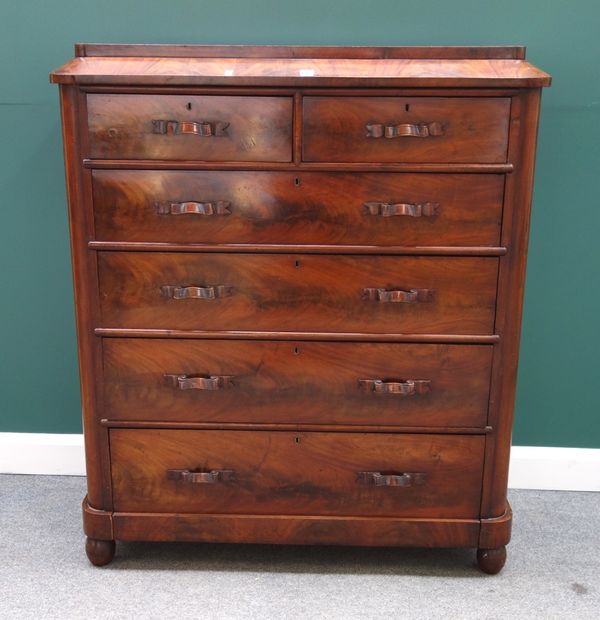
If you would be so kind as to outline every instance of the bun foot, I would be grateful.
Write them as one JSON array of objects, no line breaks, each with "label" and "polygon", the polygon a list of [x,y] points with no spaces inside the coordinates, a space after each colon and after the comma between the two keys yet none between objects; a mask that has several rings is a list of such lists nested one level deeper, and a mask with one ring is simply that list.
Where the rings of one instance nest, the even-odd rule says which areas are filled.
[{"label": "bun foot", "polygon": [[505,564],[507,556],[506,547],[504,546],[492,549],[483,549],[479,548],[477,551],[477,560],[480,570],[488,574],[496,574],[501,571]]},{"label": "bun foot", "polygon": [[85,547],[86,555],[91,563],[96,566],[104,566],[111,562],[115,553],[115,540],[101,540],[87,537]]}]

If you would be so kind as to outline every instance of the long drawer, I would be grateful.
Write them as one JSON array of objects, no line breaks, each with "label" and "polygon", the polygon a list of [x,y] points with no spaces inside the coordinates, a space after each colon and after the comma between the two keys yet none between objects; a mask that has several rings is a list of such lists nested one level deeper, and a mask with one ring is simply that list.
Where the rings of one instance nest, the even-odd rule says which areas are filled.
[{"label": "long drawer", "polygon": [[98,259],[101,313],[103,327],[174,329],[390,333],[491,334],[493,328],[498,258],[351,256],[108,252],[99,252]]},{"label": "long drawer", "polygon": [[419,435],[307,432],[199,431],[111,429],[110,438],[114,508],[116,512],[341,515],[470,518],[478,518],[483,466],[484,436],[448,435]]},{"label": "long drawer", "polygon": [[303,160],[310,161],[350,162],[497,163],[506,161],[507,155],[510,98],[376,97],[309,97],[303,99]]},{"label": "long drawer", "polygon": [[96,239],[111,241],[129,241],[219,243],[329,244],[475,246],[497,245],[499,241],[504,181],[502,175],[408,174],[367,174],[288,172],[93,170],[93,192]]},{"label": "long drawer", "polygon": [[103,343],[104,392],[105,417],[115,420],[161,421],[185,421],[223,423],[355,424],[442,427],[482,427],[486,425],[492,346],[413,344],[190,340],[108,338]]},{"label": "long drawer", "polygon": [[292,155],[292,99],[288,97],[206,96],[192,95],[134,95],[94,94],[87,97],[90,156],[96,158],[154,159],[171,159],[217,161],[261,161],[290,162]]}]

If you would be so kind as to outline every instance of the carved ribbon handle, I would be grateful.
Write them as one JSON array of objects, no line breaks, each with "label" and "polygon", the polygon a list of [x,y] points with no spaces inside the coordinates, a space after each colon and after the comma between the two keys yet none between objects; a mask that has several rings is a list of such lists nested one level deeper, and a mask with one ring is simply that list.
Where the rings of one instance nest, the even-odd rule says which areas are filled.
[{"label": "carved ribbon handle", "polygon": [[409,303],[430,302],[434,300],[435,293],[435,289],[421,289],[399,290],[390,290],[383,288],[364,288],[362,292],[363,299],[380,302],[389,303]]},{"label": "carved ribbon handle", "polygon": [[396,474],[384,474],[380,472],[370,472],[358,472],[357,480],[365,484],[376,486],[409,487],[424,484],[427,476],[425,473],[415,472],[407,472]]},{"label": "carved ribbon handle", "polygon": [[361,389],[365,391],[381,394],[392,394],[402,396],[412,396],[410,395],[429,393],[431,382],[428,380],[417,380],[385,381],[381,379],[361,379],[358,381]]},{"label": "carved ribbon handle", "polygon": [[389,138],[414,137],[423,138],[440,136],[444,134],[444,129],[441,123],[437,122],[413,124],[405,123],[393,125],[389,125],[377,123],[366,125],[367,137],[374,138]]},{"label": "carved ribbon handle", "polygon": [[182,287],[170,285],[164,285],[160,287],[161,293],[165,297],[177,300],[186,299],[198,299],[211,300],[232,295],[233,287],[228,285],[206,286],[188,286]]},{"label": "carved ribbon handle", "polygon": [[155,203],[158,215],[184,215],[188,214],[207,215],[231,215],[230,205],[232,204],[228,201],[200,202],[192,201],[178,202],[159,202]]},{"label": "carved ribbon handle", "polygon": [[213,375],[207,376],[201,375],[179,374],[165,374],[164,377],[165,384],[180,390],[185,390],[192,389],[213,391],[233,387],[233,376],[223,375]]},{"label": "carved ribbon handle", "polygon": [[396,216],[425,217],[431,217],[438,214],[439,204],[430,202],[422,203],[397,203],[375,202],[367,202],[363,204],[363,214],[368,215],[386,217]]},{"label": "carved ribbon handle", "polygon": [[185,134],[190,134],[202,137],[221,137],[227,135],[228,122],[189,121],[165,120],[152,120],[152,132],[156,134],[176,135]]},{"label": "carved ribbon handle", "polygon": [[214,484],[218,482],[224,482],[236,479],[234,470],[218,470],[216,469],[208,471],[193,471],[186,469],[181,470],[175,469],[171,469],[166,472],[168,480],[172,480],[195,484],[201,483],[206,484]]}]

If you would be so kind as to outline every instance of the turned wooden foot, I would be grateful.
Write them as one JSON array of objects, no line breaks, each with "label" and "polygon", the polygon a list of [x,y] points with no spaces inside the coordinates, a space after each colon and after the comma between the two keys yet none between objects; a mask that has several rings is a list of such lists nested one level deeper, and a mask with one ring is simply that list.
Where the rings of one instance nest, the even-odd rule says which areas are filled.
[{"label": "turned wooden foot", "polygon": [[507,554],[505,545],[494,549],[483,549],[479,548],[477,551],[477,560],[480,570],[488,574],[496,574],[500,572],[506,562]]},{"label": "turned wooden foot", "polygon": [[111,562],[115,553],[115,540],[101,540],[87,537],[86,540],[85,550],[88,558],[93,565],[98,566],[103,566]]}]

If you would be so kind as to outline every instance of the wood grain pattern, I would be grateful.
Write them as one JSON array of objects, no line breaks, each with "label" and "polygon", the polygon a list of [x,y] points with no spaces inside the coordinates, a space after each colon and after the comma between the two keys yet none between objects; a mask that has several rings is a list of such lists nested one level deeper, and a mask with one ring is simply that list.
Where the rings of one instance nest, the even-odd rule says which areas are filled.
[{"label": "wood grain pattern", "polygon": [[[303,101],[303,161],[354,162],[470,162],[493,163],[505,162],[507,158],[508,125],[510,102],[508,98],[478,99],[474,98],[362,97],[307,97]],[[443,134],[424,138],[406,137],[391,139],[369,137],[367,126],[374,123],[392,124],[402,123],[421,124],[440,123],[444,130]]]},{"label": "wood grain pattern", "polygon": [[113,517],[116,538],[120,540],[171,541],[200,541],[214,543],[247,543],[280,544],[284,539],[287,544],[314,545],[322,544],[329,545],[426,547],[476,547],[480,522],[475,519],[413,519],[397,517],[345,517],[319,516],[202,514],[118,512]]},{"label": "wood grain pattern", "polygon": [[[280,172],[93,170],[96,239],[108,241],[138,241],[184,243],[317,244],[344,245],[361,244],[374,245],[495,246],[499,241],[504,179],[499,175],[415,174],[357,174],[304,172],[300,173]],[[363,206],[374,201],[417,203],[436,203],[438,208],[432,217],[368,217]],[[157,205],[178,201],[227,202],[229,214],[221,217],[192,214],[169,217],[158,213]]]},{"label": "wood grain pattern", "polygon": [[[167,95],[155,96],[150,98],[143,95],[112,95],[92,94],[87,96],[90,149],[90,156],[100,158],[117,158],[184,159],[212,161],[234,160],[245,161],[267,161],[290,162],[292,157],[292,97],[241,97],[189,95],[185,96]],[[202,137],[195,135],[174,135],[154,133],[153,121],[158,120],[225,122],[229,125],[224,136]]]},{"label": "wood grain pattern", "polygon": [[[478,436],[409,435],[354,433],[347,434],[232,431],[194,431],[113,429],[110,434],[115,511],[203,513],[341,515],[431,517],[442,513],[447,518],[471,518],[478,516],[484,439]],[[366,470],[393,472],[419,472],[427,474],[426,484],[410,487],[377,487],[361,484],[357,478],[358,472]],[[196,470],[226,469],[235,471],[235,479],[215,485],[189,485],[167,479],[167,470],[181,468]]]},{"label": "wood grain pattern", "polygon": [[74,59],[50,75],[60,85],[74,270],[88,476],[84,515],[87,555],[97,566],[111,562],[115,539],[328,544],[448,546],[477,546],[480,569],[494,574],[503,567],[512,518],[506,492],[540,90],[551,78],[525,61],[524,47],[472,48],[78,45]]},{"label": "wood grain pattern", "polygon": [[541,92],[537,90],[527,90],[516,99],[512,123],[510,150],[513,157],[521,162],[518,174],[507,179],[506,211],[502,234],[503,240],[511,250],[502,260],[498,283],[499,300],[494,328],[501,336],[501,341],[495,356],[490,403],[490,423],[497,429],[494,437],[489,440],[486,452],[485,487],[482,502],[482,516],[489,518],[501,516],[505,510],[507,502],[507,487],[517,374],[525,282],[527,250],[528,245],[537,135]]},{"label": "wood grain pattern", "polygon": [[[300,342],[190,340],[107,339],[104,343],[104,355],[106,416],[112,420],[194,421],[232,423],[352,424],[418,426],[483,427],[486,421],[492,346]],[[410,378],[430,381],[429,392],[403,398],[388,394],[368,393],[360,389],[359,380],[368,378]],[[213,391],[177,390],[165,383],[164,374],[231,375],[231,389]]]},{"label": "wood grain pattern", "polygon": [[[175,329],[344,332],[360,330],[367,326],[370,333],[430,333],[491,334],[494,316],[496,279],[498,258],[458,258],[362,256],[184,254],[116,252],[98,254],[102,323],[104,327]],[[366,287],[435,289],[434,301],[411,304],[381,303],[363,298],[362,291]],[[219,300],[167,299],[160,293],[163,285],[180,286],[231,286],[232,294]]]},{"label": "wood grain pattern", "polygon": [[98,321],[99,306],[96,256],[87,249],[87,242],[93,235],[93,215],[91,205],[91,172],[80,167],[82,155],[86,153],[85,99],[75,87],[61,86],[60,93],[69,223],[74,297],[77,310],[76,319],[83,428],[84,432],[88,495],[91,505],[97,508],[111,508],[110,470],[108,448],[108,432],[99,426],[97,412],[102,408],[100,387],[102,379],[100,341],[94,336],[93,327]]},{"label": "wood grain pattern", "polygon": [[550,76],[522,59],[416,59],[388,58],[384,59],[270,58],[259,59],[231,58],[187,58],[125,57],[103,57],[75,58],[53,72],[49,78],[56,83],[150,85],[168,84],[172,85],[271,86],[287,86],[310,87],[326,86],[349,87],[354,86],[473,87],[537,87],[550,85]]}]

